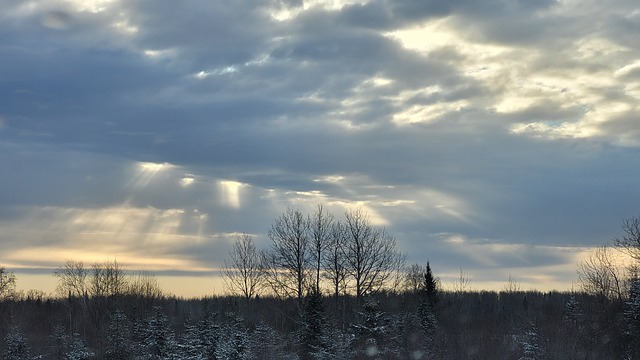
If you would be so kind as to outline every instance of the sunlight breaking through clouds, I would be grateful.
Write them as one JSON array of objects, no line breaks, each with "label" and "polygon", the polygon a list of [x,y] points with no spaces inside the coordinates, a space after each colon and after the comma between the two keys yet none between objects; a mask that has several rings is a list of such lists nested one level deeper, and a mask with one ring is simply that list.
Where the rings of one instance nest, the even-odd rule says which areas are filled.
[{"label": "sunlight breaking through clouds", "polygon": [[170,170],[175,167],[172,164],[166,163],[138,162],[135,166],[134,174],[129,182],[129,185],[136,188],[143,188],[147,186],[153,180],[156,175],[165,171]]},{"label": "sunlight breaking through clouds", "polygon": [[[263,240],[270,221],[289,206],[310,213],[319,202],[339,216],[352,207],[362,207],[377,225],[386,226],[415,261],[443,259],[439,267],[447,274],[466,262],[495,276],[500,269],[542,271],[530,281],[553,281],[552,268],[569,278],[567,255],[552,247],[569,243],[587,247],[615,236],[619,218],[634,215],[637,172],[633,166],[640,143],[640,44],[633,30],[640,26],[638,6],[627,1],[447,2],[344,0],[282,1],[255,3],[195,0],[185,5],[145,0],[33,0],[4,2],[0,31],[5,34],[0,61],[0,151],[0,222],[5,249],[26,251],[28,263],[12,258],[11,266],[34,266],[35,249],[60,256],[63,250],[96,258],[99,252],[130,258],[179,260],[171,266],[214,268],[232,242],[223,234],[248,232]],[[433,233],[458,234],[444,240]]]},{"label": "sunlight breaking through clouds", "polygon": [[236,209],[240,208],[242,204],[242,189],[249,185],[239,182],[230,180],[222,180],[218,182],[221,193],[221,201],[223,205]]}]

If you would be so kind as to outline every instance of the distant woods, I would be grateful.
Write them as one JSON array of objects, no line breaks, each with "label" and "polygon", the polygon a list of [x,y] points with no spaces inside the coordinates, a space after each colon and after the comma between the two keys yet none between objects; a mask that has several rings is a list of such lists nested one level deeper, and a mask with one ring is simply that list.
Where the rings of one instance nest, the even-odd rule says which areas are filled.
[{"label": "distant woods", "polygon": [[184,299],[165,293],[152,273],[129,271],[114,259],[88,264],[77,260],[68,260],[54,271],[57,287],[54,296],[35,290],[24,293],[16,290],[17,276],[0,266],[0,351],[4,359],[319,359],[547,359],[640,359],[640,283],[638,275],[640,256],[640,220],[632,219],[623,222],[622,235],[611,244],[598,248],[578,265],[579,291],[543,293],[523,290],[510,274],[502,291],[470,291],[470,276],[461,270],[458,280],[445,290],[430,263],[406,265],[393,237],[385,229],[374,226],[362,210],[349,211],[339,218],[319,206],[310,215],[290,208],[276,218],[267,232],[268,244],[260,250],[250,235],[241,235],[235,239],[222,271],[229,294],[197,299]]}]

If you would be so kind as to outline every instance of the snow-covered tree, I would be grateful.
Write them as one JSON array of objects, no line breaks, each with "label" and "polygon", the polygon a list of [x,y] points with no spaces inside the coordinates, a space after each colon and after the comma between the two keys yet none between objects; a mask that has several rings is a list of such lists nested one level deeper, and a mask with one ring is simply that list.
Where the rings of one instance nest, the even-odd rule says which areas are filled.
[{"label": "snow-covered tree", "polygon": [[142,345],[144,353],[141,358],[158,360],[163,359],[170,359],[174,358],[177,345],[174,334],[170,326],[169,320],[161,307],[158,306],[154,308],[153,313],[147,323],[146,333],[145,334]]},{"label": "snow-covered tree", "polygon": [[221,334],[218,345],[215,350],[215,355],[216,359],[235,360],[240,360],[247,359],[247,349],[249,342],[249,337],[247,331],[242,323],[243,322],[242,318],[233,314],[227,314],[229,321],[221,328]]},{"label": "snow-covered tree", "polygon": [[92,358],[95,354],[88,349],[84,341],[78,333],[74,333],[70,338],[69,347],[66,352],[64,358],[66,360],[84,360]]},{"label": "snow-covered tree", "polygon": [[7,334],[5,338],[4,345],[3,359],[8,360],[24,360],[29,359],[29,349],[27,345],[25,337],[22,334],[17,327],[12,327]]},{"label": "snow-covered tree", "polygon": [[390,317],[380,309],[379,302],[373,299],[367,299],[364,304],[362,310],[358,315],[358,321],[352,325],[354,332],[355,338],[352,344],[354,355],[356,357],[360,356],[379,357],[387,359],[398,358],[398,350],[394,345],[395,336],[394,331]]},{"label": "snow-covered tree", "polygon": [[182,360],[207,360],[206,349],[200,334],[200,330],[197,324],[185,324],[183,333],[182,334],[179,345],[179,358]]},{"label": "snow-covered tree", "polygon": [[628,355],[630,359],[638,359],[640,356],[640,280],[635,280],[631,281],[631,285],[629,297],[625,304],[624,316],[626,321],[626,329],[625,334],[628,339]]},{"label": "snow-covered tree", "polygon": [[580,304],[577,300],[574,294],[571,294],[569,298],[565,303],[564,308],[564,319],[568,322],[577,325],[581,321],[582,317],[582,310]]},{"label": "snow-covered tree", "polygon": [[104,359],[125,360],[131,358],[131,331],[128,319],[122,310],[117,310],[110,315],[110,322],[107,335],[107,344]]},{"label": "snow-covered tree", "polygon": [[220,326],[217,325],[214,320],[215,316],[206,309],[203,313],[202,317],[198,323],[198,329],[199,337],[203,347],[204,347],[204,351],[208,359],[216,359],[215,353],[218,346],[219,341],[221,333]]},{"label": "snow-covered tree", "polygon": [[257,323],[255,330],[250,335],[248,340],[247,359],[257,360],[286,359],[286,354],[284,350],[285,342],[274,329],[264,322]]},{"label": "snow-covered tree", "polygon": [[325,316],[324,311],[321,294],[317,292],[313,291],[311,295],[307,297],[303,310],[299,334],[301,359],[311,359],[313,353],[322,352],[328,350],[329,344],[326,335],[328,331],[327,324],[327,320]]},{"label": "snow-covered tree", "polygon": [[69,337],[66,333],[64,326],[59,324],[54,327],[53,332],[50,337],[53,339],[53,344],[51,353],[54,359],[60,359],[64,358],[64,355],[68,346],[69,341]]},{"label": "snow-covered tree", "polygon": [[540,346],[538,336],[538,332],[537,328],[535,324],[531,324],[521,339],[520,344],[522,347],[523,352],[523,356],[518,360],[541,360],[545,359],[544,351],[542,347]]}]

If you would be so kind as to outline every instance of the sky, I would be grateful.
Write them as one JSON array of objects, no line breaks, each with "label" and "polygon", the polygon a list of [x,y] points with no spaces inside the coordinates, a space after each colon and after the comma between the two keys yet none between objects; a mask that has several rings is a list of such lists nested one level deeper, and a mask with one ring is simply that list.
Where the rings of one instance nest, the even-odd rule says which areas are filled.
[{"label": "sky", "polygon": [[19,287],[49,289],[56,286],[50,272],[70,258],[90,263],[114,258],[128,268],[155,271],[169,290],[178,295],[197,296],[224,290],[215,278],[238,234],[251,234],[260,248],[268,248],[267,229],[288,207],[311,213],[319,203],[340,218],[347,209],[363,208],[374,226],[387,228],[410,263],[429,263],[445,284],[466,273],[475,289],[500,289],[511,276],[524,288],[568,290],[575,285],[577,263],[590,249],[619,237],[622,220],[638,215],[640,136],[638,117],[640,84],[640,6],[637,1],[515,0],[329,0],[321,1],[269,0],[0,0],[0,264],[16,274]]}]

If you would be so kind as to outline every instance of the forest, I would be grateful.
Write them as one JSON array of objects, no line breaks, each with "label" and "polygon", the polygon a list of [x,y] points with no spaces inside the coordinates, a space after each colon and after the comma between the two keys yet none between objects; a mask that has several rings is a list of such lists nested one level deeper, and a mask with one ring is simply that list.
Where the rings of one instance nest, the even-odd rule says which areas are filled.
[{"label": "forest", "polygon": [[267,233],[272,245],[267,249],[257,249],[250,235],[238,236],[223,267],[228,294],[188,300],[165,293],[152,273],[129,271],[114,259],[87,265],[80,260],[68,260],[53,272],[58,286],[55,295],[36,290],[25,293],[16,291],[16,275],[0,267],[0,323],[1,349],[4,359],[512,359],[516,360],[557,359],[640,359],[640,285],[635,264],[640,258],[640,218],[631,218],[622,223],[623,236],[597,250],[577,266],[579,289],[569,292],[522,291],[511,278],[502,291],[469,291],[467,278],[462,274],[457,285],[445,289],[429,263],[407,265],[403,254],[397,251],[394,238],[384,229],[373,227],[363,210],[348,211],[341,220],[319,206],[312,215],[289,209],[274,221]]}]

